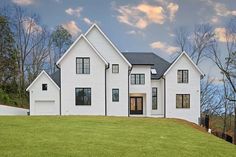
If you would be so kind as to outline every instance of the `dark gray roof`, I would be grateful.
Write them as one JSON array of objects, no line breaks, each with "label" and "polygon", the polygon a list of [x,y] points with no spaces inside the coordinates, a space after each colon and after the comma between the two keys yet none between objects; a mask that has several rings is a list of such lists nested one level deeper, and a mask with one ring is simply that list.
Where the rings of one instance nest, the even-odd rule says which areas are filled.
[{"label": "dark gray roof", "polygon": [[122,53],[132,65],[151,65],[152,67],[152,68],[156,69],[157,73],[158,74],[152,74],[152,79],[158,79],[162,77],[162,76],[169,67],[172,64],[170,63],[159,56],[151,52],[124,52]]},{"label": "dark gray roof", "polygon": [[60,87],[61,87],[60,76],[60,70],[57,70],[57,71],[50,75],[50,76],[55,83]]}]

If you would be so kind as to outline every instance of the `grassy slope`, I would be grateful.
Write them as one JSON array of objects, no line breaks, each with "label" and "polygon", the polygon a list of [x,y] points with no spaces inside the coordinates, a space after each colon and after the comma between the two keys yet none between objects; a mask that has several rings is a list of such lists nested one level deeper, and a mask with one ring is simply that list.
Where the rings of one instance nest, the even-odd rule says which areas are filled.
[{"label": "grassy slope", "polygon": [[197,157],[202,156],[214,156],[231,157],[236,156],[236,146],[235,146],[213,136],[198,130],[186,124],[178,122],[178,120],[168,119],[142,118],[95,117],[76,116],[62,117],[0,117],[0,156],[3,157],[7,156],[18,157],[28,156],[37,157],[82,156],[136,156],[166,156],[185,157],[193,156]]}]

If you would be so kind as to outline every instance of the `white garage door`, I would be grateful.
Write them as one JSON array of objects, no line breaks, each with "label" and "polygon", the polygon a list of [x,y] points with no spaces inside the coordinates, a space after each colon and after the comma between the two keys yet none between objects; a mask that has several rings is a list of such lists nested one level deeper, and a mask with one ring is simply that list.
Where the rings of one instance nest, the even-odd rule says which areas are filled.
[{"label": "white garage door", "polygon": [[60,105],[56,104],[54,100],[36,100],[35,103],[35,114],[38,115],[57,115],[59,111],[59,106]]}]

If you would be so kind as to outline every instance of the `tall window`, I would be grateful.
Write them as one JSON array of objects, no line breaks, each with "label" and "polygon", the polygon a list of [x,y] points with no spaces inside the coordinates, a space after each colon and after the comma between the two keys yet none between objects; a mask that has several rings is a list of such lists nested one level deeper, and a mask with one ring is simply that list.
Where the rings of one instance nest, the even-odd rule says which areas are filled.
[{"label": "tall window", "polygon": [[153,87],[155,88],[152,88],[152,110],[157,110],[157,88]]},{"label": "tall window", "polygon": [[145,84],[145,74],[131,74],[131,84]]},{"label": "tall window", "polygon": [[190,108],[190,94],[176,94],[176,108]]},{"label": "tall window", "polygon": [[119,102],[119,89],[112,89],[112,101],[115,102]]},{"label": "tall window", "polygon": [[188,83],[188,70],[178,70],[177,74],[178,82],[179,83]]},{"label": "tall window", "polygon": [[119,73],[119,64],[112,64],[112,73]]},{"label": "tall window", "polygon": [[91,88],[75,88],[76,104],[77,105],[91,105]]},{"label": "tall window", "polygon": [[76,60],[76,73],[79,74],[90,74],[90,58],[86,57],[84,58],[80,57],[77,57]]}]

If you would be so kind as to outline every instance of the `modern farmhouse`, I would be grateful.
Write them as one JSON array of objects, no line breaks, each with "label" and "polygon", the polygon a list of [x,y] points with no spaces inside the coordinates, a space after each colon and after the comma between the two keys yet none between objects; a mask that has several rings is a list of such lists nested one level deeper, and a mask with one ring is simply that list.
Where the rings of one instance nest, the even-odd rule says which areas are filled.
[{"label": "modern farmhouse", "polygon": [[30,115],[97,115],[120,116],[141,116],[156,117],[179,118],[187,120],[192,122],[197,123],[200,116],[200,80],[203,74],[199,68],[194,63],[185,52],[181,53],[172,63],[170,63],[153,53],[140,53],[134,52],[122,53],[117,48],[102,31],[95,23],[84,35],[80,35],[60,59],[56,62],[59,70],[50,76],[43,70],[39,75],[30,85],[27,89],[30,94]]}]

